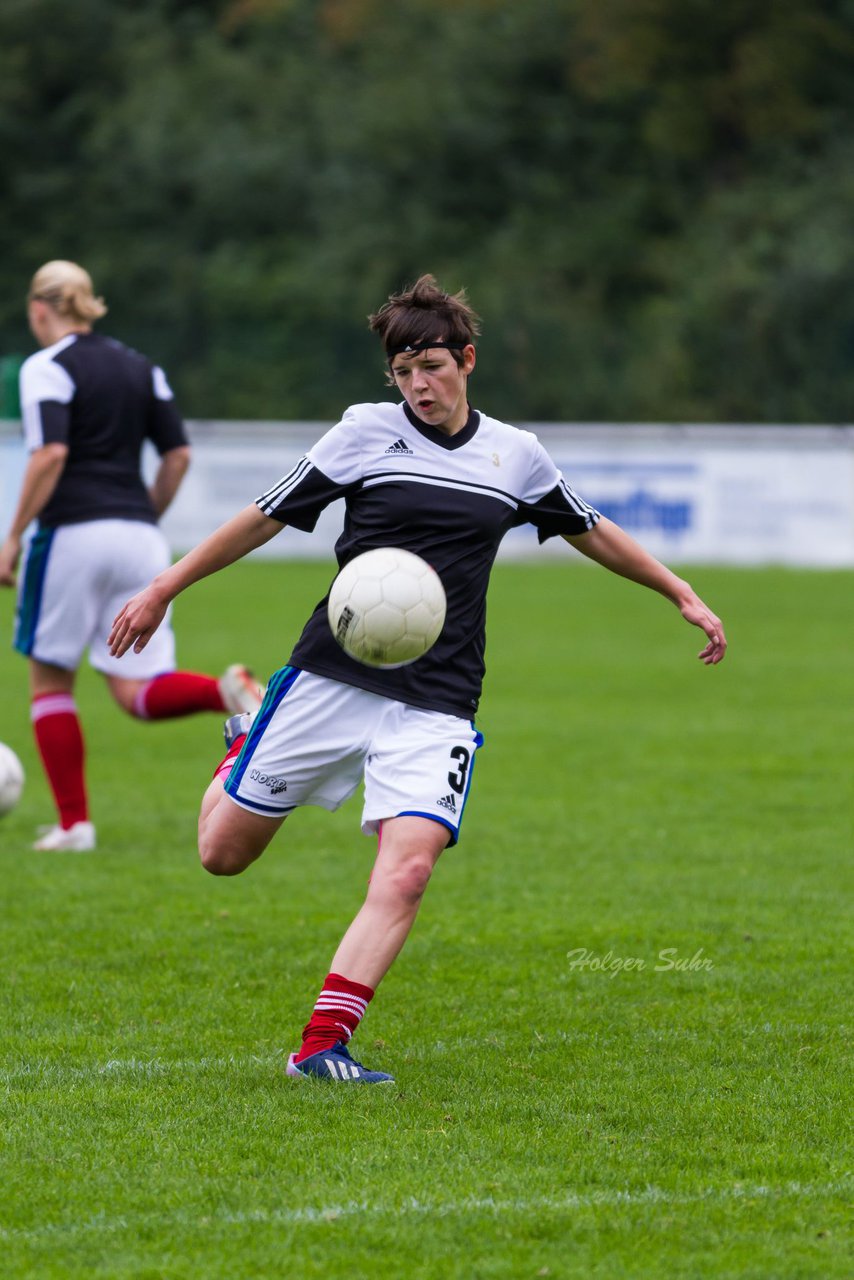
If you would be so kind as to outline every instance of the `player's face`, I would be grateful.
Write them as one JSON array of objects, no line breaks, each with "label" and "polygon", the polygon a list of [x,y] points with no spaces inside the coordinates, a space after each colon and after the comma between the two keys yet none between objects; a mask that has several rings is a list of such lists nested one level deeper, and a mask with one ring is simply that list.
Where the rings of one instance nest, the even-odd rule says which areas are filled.
[{"label": "player's face", "polygon": [[394,357],[391,368],[397,386],[413,413],[425,423],[451,435],[462,429],[468,419],[467,379],[475,364],[475,348],[470,344],[461,351],[462,365],[458,364],[451,352],[443,348],[426,349],[411,356],[398,355]]},{"label": "player's face", "polygon": [[27,310],[29,326],[31,331],[37,342],[42,346],[49,345],[48,335],[49,317],[49,309],[46,303],[38,299],[33,299],[28,302]]}]

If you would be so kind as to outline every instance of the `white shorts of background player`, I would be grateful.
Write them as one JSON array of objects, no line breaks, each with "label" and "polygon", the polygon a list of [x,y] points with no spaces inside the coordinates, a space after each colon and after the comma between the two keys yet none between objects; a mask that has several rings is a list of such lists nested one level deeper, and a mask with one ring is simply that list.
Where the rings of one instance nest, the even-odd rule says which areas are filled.
[{"label": "white shorts of background player", "polygon": [[122,659],[111,657],[106,643],[115,617],[128,598],[138,592],[171,563],[167,541],[157,526],[140,521],[104,519],[39,531],[28,545],[19,587],[16,647],[38,661],[70,670],[77,669],[88,647],[90,665],[102,674],[130,679],[147,679],[175,669],[175,641],[169,614],[139,655],[130,650]]}]

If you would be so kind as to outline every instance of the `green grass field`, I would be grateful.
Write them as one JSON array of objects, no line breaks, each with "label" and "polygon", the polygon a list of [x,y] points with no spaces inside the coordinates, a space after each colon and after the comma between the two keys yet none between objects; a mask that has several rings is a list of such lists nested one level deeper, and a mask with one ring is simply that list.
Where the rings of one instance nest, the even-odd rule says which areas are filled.
[{"label": "green grass field", "polygon": [[[88,670],[79,683],[100,849],[85,856],[29,853],[34,827],[53,816],[30,742],[24,663],[4,646],[0,653],[3,729],[29,770],[23,802],[0,826],[3,881],[0,1271],[4,1277],[207,1280],[302,1276],[404,1280],[548,1277],[817,1277],[850,1277],[846,1015],[850,976],[851,777],[854,772],[854,600],[850,574],[695,569],[691,580],[727,623],[732,652],[717,670],[695,662],[702,639],[661,599],[585,564],[500,565],[491,598],[487,685],[479,722],[486,737],[460,843],[440,864],[408,946],[380,990],[354,1045],[359,1058],[398,1077],[388,1090],[289,1081],[282,1073],[341,933],[362,898],[374,846],[358,834],[358,799],[337,814],[297,813],[262,860],[235,880],[207,877],[195,858],[196,803],[221,752],[217,717],[145,726],[123,717]],[[194,589],[176,607],[181,665],[217,671],[239,659],[266,673],[283,662],[300,622],[326,585],[328,566],[245,563]],[[11,597],[2,596],[0,618],[8,635]]]}]

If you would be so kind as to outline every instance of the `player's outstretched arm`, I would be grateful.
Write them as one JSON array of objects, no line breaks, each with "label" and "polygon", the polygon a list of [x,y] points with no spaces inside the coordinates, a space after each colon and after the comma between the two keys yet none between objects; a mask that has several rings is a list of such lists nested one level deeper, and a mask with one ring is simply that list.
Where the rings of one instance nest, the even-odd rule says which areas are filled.
[{"label": "player's outstretched arm", "polygon": [[702,601],[687,582],[681,579],[648,552],[620,527],[603,516],[591,531],[576,536],[564,535],[566,540],[579,551],[611,571],[658,592],[675,604],[686,621],[701,628],[707,636],[707,644],[697,657],[707,665],[714,665],[722,660],[726,651],[727,643],[722,623]]},{"label": "player's outstretched arm", "polygon": [[120,657],[132,647],[137,653],[142,651],[162,621],[172,600],[189,586],[234,562],[268,541],[285,527],[282,523],[263,514],[255,504],[251,504],[222,526],[181,559],[160,574],[143,590],[125,604],[114,621],[108,642],[112,656]]}]

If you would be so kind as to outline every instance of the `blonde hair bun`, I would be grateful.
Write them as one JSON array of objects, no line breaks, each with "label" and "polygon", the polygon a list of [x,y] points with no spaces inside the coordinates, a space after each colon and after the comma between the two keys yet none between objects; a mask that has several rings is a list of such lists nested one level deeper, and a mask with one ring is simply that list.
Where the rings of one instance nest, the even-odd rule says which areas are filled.
[{"label": "blonde hair bun", "polygon": [[33,277],[28,294],[29,300],[42,300],[54,308],[60,316],[76,322],[88,324],[103,317],[108,311],[103,299],[95,296],[92,280],[88,272],[76,263],[65,260],[53,260],[40,267]]}]

